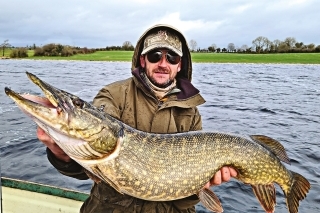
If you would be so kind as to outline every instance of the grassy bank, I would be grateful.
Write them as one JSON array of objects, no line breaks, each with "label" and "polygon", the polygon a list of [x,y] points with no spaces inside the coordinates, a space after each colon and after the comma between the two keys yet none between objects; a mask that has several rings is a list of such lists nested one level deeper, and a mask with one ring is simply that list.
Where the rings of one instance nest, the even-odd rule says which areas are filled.
[{"label": "grassy bank", "polygon": [[[193,62],[206,63],[274,63],[297,64],[320,64],[320,53],[295,53],[273,54],[243,54],[221,53],[191,53]],[[45,60],[73,60],[96,61],[125,61],[130,62],[132,57],[133,51],[98,51],[94,53],[90,54],[79,54],[69,57],[33,57],[33,50],[29,50],[28,53],[29,56],[28,59]],[[4,55],[8,56],[10,55],[10,51],[6,51]]]},{"label": "grassy bank", "polygon": [[94,61],[131,61],[133,53],[133,51],[96,51],[95,53],[87,54],[78,54],[68,57],[42,57],[38,57],[32,56],[33,54],[32,50],[28,51],[29,59],[33,59],[56,60],[75,60]]},{"label": "grassy bank", "polygon": [[294,53],[272,54],[243,54],[221,53],[192,53],[192,60],[195,62],[202,62],[225,63],[275,63],[296,64],[320,64],[320,53]]}]

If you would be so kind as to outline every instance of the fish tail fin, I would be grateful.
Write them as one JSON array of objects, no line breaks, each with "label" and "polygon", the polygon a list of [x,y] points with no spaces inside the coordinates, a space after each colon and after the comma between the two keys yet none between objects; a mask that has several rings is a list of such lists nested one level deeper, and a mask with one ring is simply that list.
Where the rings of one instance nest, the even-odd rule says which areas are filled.
[{"label": "fish tail fin", "polygon": [[306,178],[299,174],[291,171],[293,178],[291,183],[291,187],[284,191],[286,195],[286,202],[290,213],[298,213],[299,201],[304,199],[310,188],[310,184]]}]

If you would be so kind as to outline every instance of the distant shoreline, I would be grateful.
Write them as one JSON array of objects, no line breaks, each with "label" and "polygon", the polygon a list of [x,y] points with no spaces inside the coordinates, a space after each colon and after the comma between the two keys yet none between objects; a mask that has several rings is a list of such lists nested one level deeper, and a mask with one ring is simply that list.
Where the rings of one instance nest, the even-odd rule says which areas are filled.
[{"label": "distant shoreline", "polygon": [[[298,65],[313,65],[320,66],[320,63],[309,63],[311,64],[303,63],[281,63],[277,62],[273,63],[259,63],[241,62],[194,62],[194,61],[191,63],[196,64],[259,64],[270,65],[274,64],[285,65],[293,65],[291,66]],[[8,60],[18,60],[43,61],[54,61],[73,62],[78,62],[76,61],[83,62],[98,62],[117,63],[130,63],[131,65],[131,61],[101,61],[95,60],[97,61],[81,60],[55,59],[38,59],[24,58],[18,59],[12,58],[6,59]]]},{"label": "distant shoreline", "polygon": [[[266,54],[250,54],[228,53],[191,53],[193,63],[229,63],[234,64],[239,63],[246,64],[320,64],[320,53],[288,53]],[[78,61],[96,61],[119,62],[131,62],[132,60],[133,51],[97,51],[90,54],[77,54],[69,57],[53,56],[43,56],[39,57],[31,56],[27,58],[22,58],[29,60],[55,60]],[[28,55],[32,55],[30,53],[28,51]]]}]

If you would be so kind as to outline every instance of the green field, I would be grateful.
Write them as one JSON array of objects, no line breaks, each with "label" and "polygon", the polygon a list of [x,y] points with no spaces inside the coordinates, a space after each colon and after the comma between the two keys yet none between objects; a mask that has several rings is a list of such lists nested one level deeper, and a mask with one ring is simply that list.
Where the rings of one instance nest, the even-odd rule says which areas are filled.
[{"label": "green field", "polygon": [[133,53],[132,51],[96,51],[95,53],[89,54],[79,54],[68,57],[36,57],[31,55],[33,55],[33,51],[31,49],[29,52],[28,50],[29,59],[51,60],[75,60],[94,61],[131,61]]},{"label": "green field", "polygon": [[[247,54],[225,53],[191,53],[193,62],[204,63],[274,63],[297,64],[320,64],[320,53],[294,53],[272,54]],[[69,57],[33,57],[33,50],[29,50],[28,53],[29,56],[28,59],[43,60],[73,60],[96,61],[125,61],[130,62],[132,58],[133,51],[98,51],[94,53],[90,54],[79,54]],[[9,56],[11,51],[6,49],[5,56]]]},{"label": "green field", "polygon": [[320,64],[320,53],[294,53],[272,54],[244,54],[222,53],[192,53],[192,60],[195,62],[201,62],[224,63],[276,63],[297,64]]}]

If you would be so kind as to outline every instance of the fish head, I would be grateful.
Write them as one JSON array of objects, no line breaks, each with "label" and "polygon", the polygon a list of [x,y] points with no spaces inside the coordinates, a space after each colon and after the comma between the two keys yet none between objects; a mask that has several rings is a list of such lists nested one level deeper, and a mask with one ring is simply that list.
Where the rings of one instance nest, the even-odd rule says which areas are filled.
[{"label": "fish head", "polygon": [[[21,94],[14,91],[7,87],[5,89],[5,93],[14,100],[18,107],[43,129],[46,133],[52,137],[55,141],[63,150],[68,149],[65,147],[77,147],[89,145],[90,149],[86,154],[86,158],[92,158],[110,153],[114,150],[117,143],[117,138],[114,133],[117,131],[110,119],[103,111],[98,109],[91,104],[72,94],[57,88],[43,81],[36,76],[27,72],[27,75],[32,82],[39,86],[44,93],[45,97],[28,94]],[[75,157],[79,157],[77,153]]]}]

